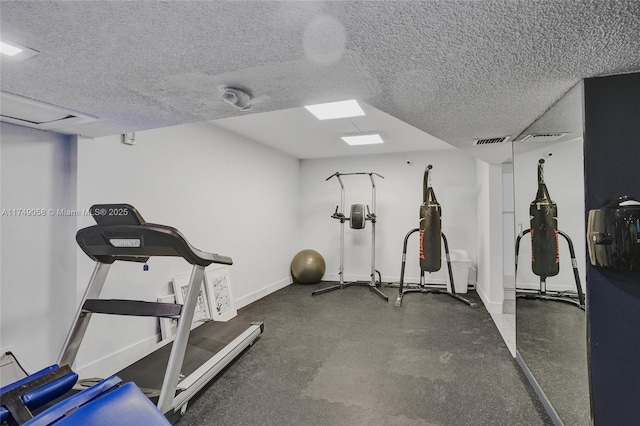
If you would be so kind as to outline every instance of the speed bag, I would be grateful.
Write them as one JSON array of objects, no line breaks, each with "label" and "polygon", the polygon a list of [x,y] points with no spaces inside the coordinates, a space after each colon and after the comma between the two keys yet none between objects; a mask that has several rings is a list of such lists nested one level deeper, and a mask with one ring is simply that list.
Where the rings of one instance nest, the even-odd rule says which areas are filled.
[{"label": "speed bag", "polygon": [[542,203],[534,201],[530,206],[530,229],[532,250],[532,270],[535,275],[542,277],[556,276],[559,272],[559,252],[557,218],[557,204],[546,202]]},{"label": "speed bag", "polygon": [[419,260],[421,269],[425,271],[432,272],[440,270],[441,266],[441,215],[440,206],[437,202],[420,205],[420,225],[419,230],[420,234]]}]

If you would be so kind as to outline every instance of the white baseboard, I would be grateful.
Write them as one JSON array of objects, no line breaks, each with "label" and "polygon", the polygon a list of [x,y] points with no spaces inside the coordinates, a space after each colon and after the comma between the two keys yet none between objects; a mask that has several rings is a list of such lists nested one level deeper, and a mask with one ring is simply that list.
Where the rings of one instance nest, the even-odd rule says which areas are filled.
[{"label": "white baseboard", "polygon": [[514,300],[505,299],[503,302],[503,314],[515,314],[516,308],[516,301]]},{"label": "white baseboard", "polygon": [[487,296],[484,292],[480,286],[476,286],[476,291],[483,303],[489,313],[494,314],[503,314],[503,301],[497,302],[491,302]]},{"label": "white baseboard", "polygon": [[504,297],[505,300],[508,300],[515,301],[516,297],[516,293],[515,289],[511,288],[511,289],[504,288],[506,289],[503,289]]},{"label": "white baseboard", "polygon": [[293,280],[289,277],[284,279],[283,279],[276,282],[263,288],[253,292],[246,296],[244,296],[235,300],[236,308],[239,309],[252,303],[262,298],[291,284]]}]

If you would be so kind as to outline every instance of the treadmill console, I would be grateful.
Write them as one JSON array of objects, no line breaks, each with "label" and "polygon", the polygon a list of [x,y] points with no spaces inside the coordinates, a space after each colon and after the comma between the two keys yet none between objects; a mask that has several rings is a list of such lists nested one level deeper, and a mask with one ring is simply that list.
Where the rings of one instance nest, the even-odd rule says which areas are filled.
[{"label": "treadmill console", "polygon": [[92,216],[98,225],[141,225],[146,223],[136,208],[128,204],[96,204],[91,207],[90,210]]}]

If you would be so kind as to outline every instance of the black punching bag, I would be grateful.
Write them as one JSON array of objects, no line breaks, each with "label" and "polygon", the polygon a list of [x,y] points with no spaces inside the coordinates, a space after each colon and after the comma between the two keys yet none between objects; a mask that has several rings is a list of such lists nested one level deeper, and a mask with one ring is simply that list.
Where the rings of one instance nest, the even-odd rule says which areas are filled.
[{"label": "black punching bag", "polygon": [[420,261],[420,266],[423,271],[434,272],[440,270],[441,266],[441,207],[430,184],[429,177],[429,171],[433,167],[429,164],[424,173],[423,188],[423,202],[420,208],[420,251],[419,255]]},{"label": "black punching bag", "polygon": [[538,188],[536,199],[530,204],[530,222],[532,250],[532,269],[533,273],[543,278],[557,275],[559,272],[559,252],[558,237],[557,214],[557,206],[551,199],[544,181],[543,172],[544,159],[540,159],[538,165]]}]

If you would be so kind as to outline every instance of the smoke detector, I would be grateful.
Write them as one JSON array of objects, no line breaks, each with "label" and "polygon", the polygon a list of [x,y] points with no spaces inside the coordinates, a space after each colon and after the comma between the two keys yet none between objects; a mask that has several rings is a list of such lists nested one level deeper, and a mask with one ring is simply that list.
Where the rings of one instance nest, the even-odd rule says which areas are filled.
[{"label": "smoke detector", "polygon": [[225,87],[222,97],[223,101],[229,104],[242,111],[248,111],[252,109],[251,100],[252,96],[241,89],[230,87]]}]

